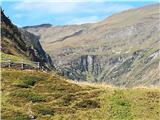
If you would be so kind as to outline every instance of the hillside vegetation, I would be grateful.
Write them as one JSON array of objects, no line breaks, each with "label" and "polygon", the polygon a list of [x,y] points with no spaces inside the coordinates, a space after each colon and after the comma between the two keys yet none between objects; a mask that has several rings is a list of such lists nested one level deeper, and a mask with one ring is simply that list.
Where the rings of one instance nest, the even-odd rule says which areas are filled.
[{"label": "hillside vegetation", "polygon": [[120,88],[104,87],[96,85],[87,85],[77,84],[69,81],[53,72],[49,73],[45,73],[40,71],[27,70],[23,71],[11,69],[2,69],[2,117],[3,120],[28,120],[32,119],[41,120],[159,120],[160,110],[160,88],[127,88],[129,89]]}]

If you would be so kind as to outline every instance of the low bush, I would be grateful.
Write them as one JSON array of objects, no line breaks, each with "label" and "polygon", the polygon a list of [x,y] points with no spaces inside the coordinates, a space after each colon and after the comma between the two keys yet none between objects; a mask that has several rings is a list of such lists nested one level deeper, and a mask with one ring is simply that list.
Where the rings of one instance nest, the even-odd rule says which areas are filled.
[{"label": "low bush", "polygon": [[75,98],[74,97],[73,95],[68,95],[64,97],[63,96],[63,100],[62,104],[65,106],[67,106],[71,104],[71,102],[73,102]]},{"label": "low bush", "polygon": [[24,83],[20,83],[15,85],[18,87],[21,88],[29,88],[30,86]]},{"label": "low bush", "polygon": [[21,97],[25,98],[30,101],[35,102],[44,102],[45,101],[45,97],[38,95],[34,93],[32,93],[28,91],[17,91],[14,93],[12,93],[12,96]]},{"label": "low bush", "polygon": [[15,120],[32,120],[28,117],[30,116],[24,115],[20,115],[16,116],[12,119]]},{"label": "low bush", "polygon": [[20,84],[19,82],[16,86],[22,88],[30,88],[30,87],[35,85],[35,83],[41,80],[44,80],[46,78],[35,76],[22,76],[20,80]]},{"label": "low bush", "polygon": [[37,111],[38,114],[47,115],[54,115],[54,110],[53,110],[48,106],[41,105],[37,105],[33,108]]},{"label": "low bush", "polygon": [[94,100],[84,100],[76,104],[77,107],[84,108],[100,108],[100,103],[98,101]]}]

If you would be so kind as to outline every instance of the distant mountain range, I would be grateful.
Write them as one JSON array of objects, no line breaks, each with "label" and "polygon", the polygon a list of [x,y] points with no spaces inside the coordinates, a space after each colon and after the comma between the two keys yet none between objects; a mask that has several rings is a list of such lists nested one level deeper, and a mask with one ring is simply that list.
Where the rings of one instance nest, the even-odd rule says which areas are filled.
[{"label": "distant mountain range", "polygon": [[45,28],[50,27],[53,25],[49,24],[43,24],[39,25],[29,26],[22,27],[25,29],[30,28],[37,28],[44,27],[42,28],[47,27]]},{"label": "distant mountain range", "polygon": [[30,27],[28,26],[24,28],[26,30],[40,37],[40,40],[44,48],[50,55],[55,64],[56,68],[62,73],[70,78],[74,80],[84,80],[94,82],[105,82],[119,86],[136,86],[143,85],[147,86],[154,85],[160,85],[159,66],[160,56],[159,58],[160,52],[159,46],[160,40],[159,36],[160,30],[160,18],[159,20],[160,12],[160,4],[155,4],[135,9],[129,10],[119,13],[113,15],[100,22],[91,24],[74,25],[56,26],[52,26],[48,25],[43,27],[43,25],[40,27],[35,26]]}]

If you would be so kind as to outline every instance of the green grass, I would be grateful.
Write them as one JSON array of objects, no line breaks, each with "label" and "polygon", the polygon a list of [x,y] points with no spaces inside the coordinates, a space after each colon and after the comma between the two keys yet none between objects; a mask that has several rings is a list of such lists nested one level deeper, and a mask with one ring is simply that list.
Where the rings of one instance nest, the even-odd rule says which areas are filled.
[{"label": "green grass", "polygon": [[105,88],[101,86],[75,84],[70,82],[67,82],[64,78],[53,73],[49,74],[38,71],[24,71],[9,69],[2,69],[2,119],[7,120],[29,120],[30,111],[32,111],[33,116],[38,120],[144,120],[159,120],[160,108],[160,88],[132,88],[128,89],[112,88]]},{"label": "green grass", "polygon": [[16,84],[18,87],[26,88],[34,86],[36,82],[41,81],[39,80],[43,80],[46,78],[42,77],[35,76],[31,76],[25,75],[27,76],[22,76],[18,81]]},{"label": "green grass", "polygon": [[111,113],[110,117],[116,120],[117,118],[117,120],[120,119],[133,119],[131,109],[131,102],[126,98],[125,93],[125,92],[121,90],[116,90],[118,91],[114,91],[114,93],[112,97],[110,99],[110,108],[111,106],[110,115]]},{"label": "green grass", "polygon": [[1,62],[5,62],[9,60],[11,61],[9,62],[19,63],[23,62],[23,63],[28,65],[35,66],[35,64],[31,61],[30,61],[25,58],[20,57],[22,56],[17,56],[9,54],[6,54],[2,52],[0,52],[1,60]]},{"label": "green grass", "polygon": [[28,101],[37,102],[44,102],[45,101],[45,97],[32,92],[33,91],[20,90],[22,91],[19,90],[17,91],[11,92],[11,96],[16,97],[20,98],[18,99],[24,98],[28,100]]}]

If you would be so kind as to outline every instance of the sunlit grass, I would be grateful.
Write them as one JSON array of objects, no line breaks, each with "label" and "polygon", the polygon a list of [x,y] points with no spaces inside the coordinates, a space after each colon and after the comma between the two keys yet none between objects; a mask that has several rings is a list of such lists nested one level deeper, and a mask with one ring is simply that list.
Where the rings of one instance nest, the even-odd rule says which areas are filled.
[{"label": "sunlit grass", "polygon": [[[52,74],[48,73],[44,73],[39,71],[26,71],[3,69],[2,70],[2,118],[6,120],[29,120],[30,112],[31,110],[34,117],[38,120],[100,120],[136,120],[141,119],[154,120],[158,120],[160,112],[160,88],[149,88],[145,87],[131,88],[130,89],[124,88],[117,88],[109,85],[99,84],[96,85],[91,83],[81,83],[71,82],[60,76],[52,72]],[[22,84],[26,86],[18,86]]]}]

